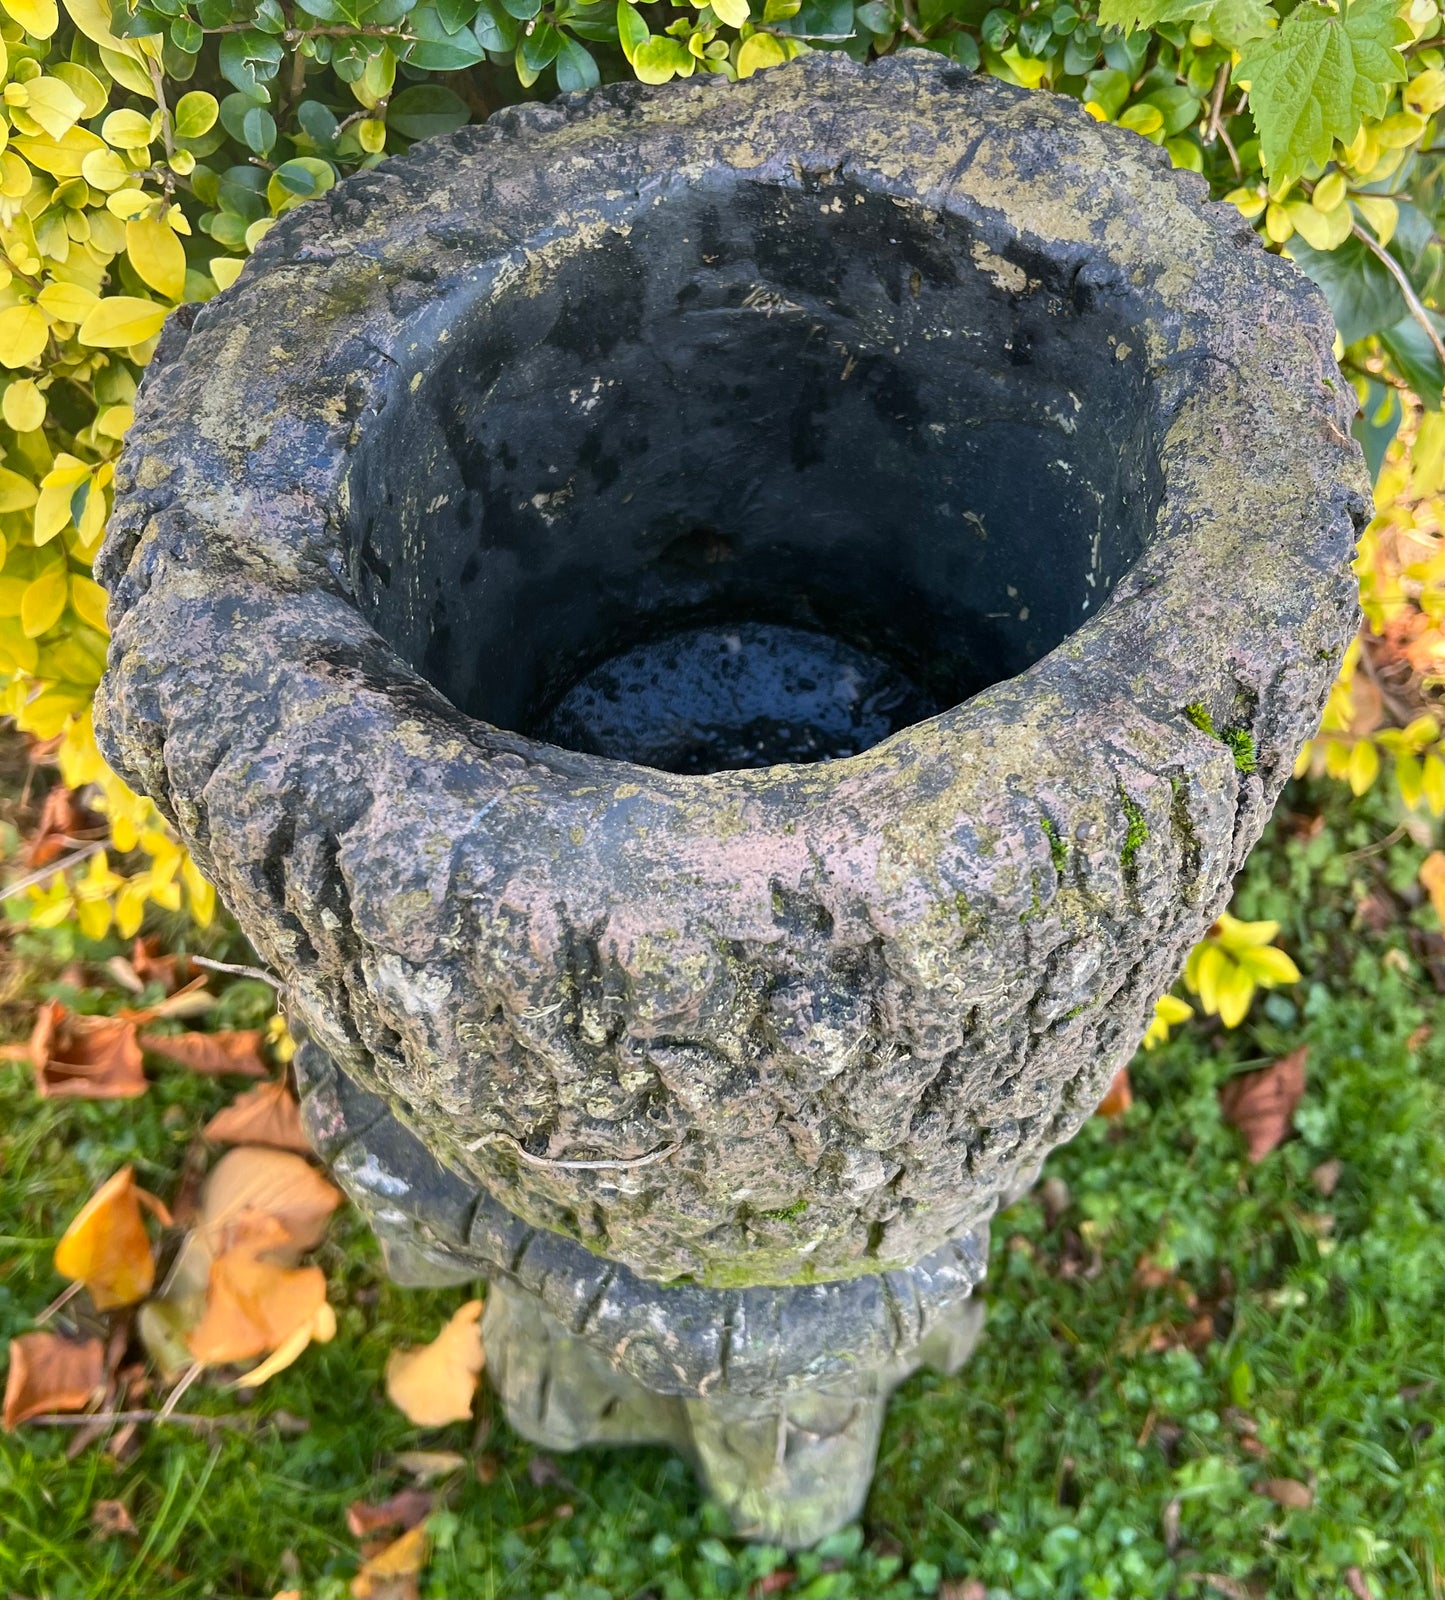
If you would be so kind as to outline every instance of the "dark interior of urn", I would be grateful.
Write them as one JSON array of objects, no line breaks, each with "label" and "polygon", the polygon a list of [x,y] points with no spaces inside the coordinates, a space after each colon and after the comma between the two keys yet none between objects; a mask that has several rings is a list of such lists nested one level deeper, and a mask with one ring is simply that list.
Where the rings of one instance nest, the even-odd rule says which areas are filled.
[{"label": "dark interior of urn", "polygon": [[467,714],[568,747],[686,773],[846,756],[1026,668],[1088,619],[1142,548],[1155,516],[1158,476],[1147,420],[1147,386],[1126,301],[1094,294],[1077,256],[1020,246],[991,254],[967,223],[843,183],[808,191],[732,179],[674,187],[614,226],[575,231],[513,262],[508,273],[436,302],[413,359],[357,449],[351,476],[351,576],[364,613],[398,651]]}]

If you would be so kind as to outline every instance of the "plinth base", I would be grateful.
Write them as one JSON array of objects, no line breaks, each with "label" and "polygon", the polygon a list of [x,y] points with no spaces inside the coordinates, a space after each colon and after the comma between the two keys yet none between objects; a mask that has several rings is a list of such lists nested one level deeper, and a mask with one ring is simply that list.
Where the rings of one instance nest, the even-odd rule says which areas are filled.
[{"label": "plinth base", "polygon": [[898,1384],[924,1365],[951,1374],[968,1358],[982,1329],[983,1304],[967,1300],[905,1359],[859,1371],[850,1378],[767,1398],[720,1393],[693,1398],[656,1394],[611,1366],[602,1354],[571,1334],[536,1298],[496,1283],[489,1291],[482,1329],[489,1375],[514,1430],[541,1447],[562,1453],[590,1445],[663,1444],[690,1456],[708,1492],[726,1508],[740,1536],[794,1549],[807,1547],[858,1517],[868,1496],[888,1397]]}]

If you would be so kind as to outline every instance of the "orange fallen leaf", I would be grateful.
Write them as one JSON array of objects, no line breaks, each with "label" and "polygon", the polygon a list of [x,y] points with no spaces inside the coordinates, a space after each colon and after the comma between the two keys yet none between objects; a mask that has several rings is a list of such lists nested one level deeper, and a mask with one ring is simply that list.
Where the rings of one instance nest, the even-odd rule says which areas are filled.
[{"label": "orange fallen leaf", "polygon": [[1095,1116],[1114,1117],[1120,1115],[1129,1109],[1132,1104],[1132,1091],[1127,1067],[1121,1068],[1114,1077],[1108,1090],[1096,1109]]},{"label": "orange fallen leaf", "polygon": [[149,1293],[155,1278],[154,1258],[140,1208],[143,1203],[163,1222],[169,1222],[169,1215],[160,1201],[135,1185],[133,1168],[127,1164],[101,1186],[72,1221],[53,1253],[55,1269],[64,1277],[84,1284],[97,1310],[103,1311],[140,1301]]},{"label": "orange fallen leaf", "polygon": [[36,1072],[36,1087],[40,1096],[103,1099],[133,1098],[146,1093],[147,1086],[135,1022],[125,1017],[78,1016],[54,999],[40,1006],[27,1050]]},{"label": "orange fallen leaf", "polygon": [[83,1409],[104,1382],[104,1346],[100,1339],[71,1340],[47,1329],[24,1334],[9,1342],[10,1361],[3,1407],[3,1427],[7,1432],[32,1417],[52,1411],[71,1412]]},{"label": "orange fallen leaf", "polygon": [[291,1243],[283,1224],[276,1217],[255,1211],[234,1225],[232,1242],[210,1264],[205,1311],[186,1341],[195,1359],[209,1366],[244,1361],[273,1351],[293,1340],[299,1330],[311,1328],[325,1302],[326,1279],[319,1267],[291,1267],[266,1255]]},{"label": "orange fallen leaf", "polygon": [[270,1070],[261,1053],[262,1029],[209,1032],[191,1032],[175,1035],[149,1034],[141,1036],[140,1043],[144,1049],[165,1057],[203,1075],[238,1075],[260,1078],[268,1077]]},{"label": "orange fallen leaf", "polygon": [[1431,852],[1421,865],[1418,875],[1420,883],[1426,889],[1438,920],[1445,924],[1445,851],[1437,849]]},{"label": "orange fallen leaf", "polygon": [[284,1084],[268,1082],[244,1092],[209,1121],[203,1131],[206,1138],[219,1143],[263,1145],[308,1155],[312,1151],[302,1127],[298,1104]]},{"label": "orange fallen leaf", "polygon": [[1241,1074],[1225,1082],[1218,1091],[1223,1119],[1239,1130],[1245,1138],[1250,1161],[1256,1164],[1281,1143],[1291,1130],[1293,1114],[1305,1091],[1308,1046],[1301,1046],[1265,1068]]},{"label": "orange fallen leaf", "polygon": [[42,868],[74,848],[73,840],[96,828],[100,820],[80,803],[75,793],[58,783],[48,791],[45,797],[35,831],[27,843],[23,859],[26,867],[31,870]]},{"label": "orange fallen leaf", "polygon": [[351,1586],[352,1600],[411,1600],[418,1592],[417,1578],[425,1566],[429,1555],[429,1540],[424,1523],[408,1530],[378,1553],[365,1560]]},{"label": "orange fallen leaf", "polygon": [[354,1502],[347,1508],[346,1519],[349,1532],[357,1538],[398,1527],[407,1531],[426,1519],[434,1507],[436,1498],[433,1492],[417,1488],[409,1488],[401,1491],[378,1503]]},{"label": "orange fallen leaf", "polygon": [[249,1212],[264,1212],[280,1221],[289,1239],[290,1255],[273,1250],[273,1258],[293,1262],[321,1241],[332,1213],[342,1201],[341,1192],[298,1154],[256,1146],[247,1146],[232,1150],[220,1159],[207,1180],[201,1203],[200,1227],[215,1252],[225,1248],[227,1230]]},{"label": "orange fallen leaf", "polygon": [[436,1427],[470,1418],[477,1379],[485,1363],[479,1323],[482,1312],[482,1300],[474,1299],[461,1306],[432,1342],[424,1346],[391,1352],[386,1369],[386,1391],[390,1400],[414,1425]]}]

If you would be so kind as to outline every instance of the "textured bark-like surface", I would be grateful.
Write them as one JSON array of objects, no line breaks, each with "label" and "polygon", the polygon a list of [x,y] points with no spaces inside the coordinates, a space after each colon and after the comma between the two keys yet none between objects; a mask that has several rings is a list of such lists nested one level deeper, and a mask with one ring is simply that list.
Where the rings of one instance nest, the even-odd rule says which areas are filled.
[{"label": "textured bark-like surface", "polygon": [[[1316,719],[1355,616],[1349,561],[1367,498],[1320,295],[1158,149],[1059,100],[981,81],[922,51],[864,68],[823,53],[739,84],[628,88],[508,112],[348,181],[279,222],[234,287],[167,332],[138,404],[102,561],[114,638],[96,726],[113,764],[163,807],[262,955],[286,976],[291,1011],[348,1080],[386,1103],[377,1138],[412,1129],[460,1189],[633,1284],[864,1286],[966,1247],[1004,1194],[1088,1116],[1190,948],[1214,918]],[[540,739],[639,681],[631,664],[588,675],[685,622],[742,623],[835,638],[897,668],[879,704],[947,708],[843,759],[714,772],[697,739],[668,749],[675,773],[622,761],[600,723],[590,752]],[[672,1340],[694,1369],[734,1370],[685,1317]],[[709,661],[717,640],[699,635],[675,656]],[[820,708],[827,737],[864,735]],[[337,1160],[372,1161],[365,1137]]]}]

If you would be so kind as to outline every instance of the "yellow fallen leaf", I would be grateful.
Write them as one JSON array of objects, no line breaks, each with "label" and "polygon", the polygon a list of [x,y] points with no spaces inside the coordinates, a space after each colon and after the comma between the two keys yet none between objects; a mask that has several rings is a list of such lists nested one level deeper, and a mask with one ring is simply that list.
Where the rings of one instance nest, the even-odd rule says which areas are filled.
[{"label": "yellow fallen leaf", "polygon": [[478,1376],[485,1362],[479,1324],[483,1301],[475,1299],[461,1306],[429,1345],[392,1352],[386,1368],[386,1395],[417,1426],[436,1427],[469,1418]]},{"label": "yellow fallen leaf", "polygon": [[248,1146],[227,1152],[210,1174],[205,1189],[199,1227],[216,1251],[225,1247],[225,1233],[247,1212],[265,1212],[280,1221],[289,1239],[286,1251],[272,1250],[273,1258],[294,1261],[305,1251],[315,1246],[324,1236],[331,1214],[341,1202],[341,1193],[299,1155],[276,1149]]},{"label": "yellow fallen leaf", "polygon": [[154,1258],[140,1209],[143,1202],[165,1222],[170,1219],[162,1203],[135,1186],[133,1166],[126,1165],[100,1187],[70,1224],[54,1252],[54,1265],[61,1276],[83,1283],[98,1311],[135,1303],[147,1296],[155,1279]]},{"label": "yellow fallen leaf", "polygon": [[1445,853],[1438,849],[1428,855],[1419,870],[1419,880],[1427,892],[1438,919],[1445,923]]},{"label": "yellow fallen leaf", "polygon": [[424,1522],[406,1532],[375,1555],[364,1561],[351,1586],[352,1600],[381,1600],[381,1596],[396,1593],[395,1580],[413,1576],[424,1570],[429,1554],[429,1539]]},{"label": "yellow fallen leaf", "polygon": [[323,1302],[309,1321],[301,1325],[273,1351],[267,1359],[235,1380],[230,1387],[254,1389],[292,1364],[311,1342],[327,1343],[334,1337],[337,1325],[334,1311],[328,1303]]}]

